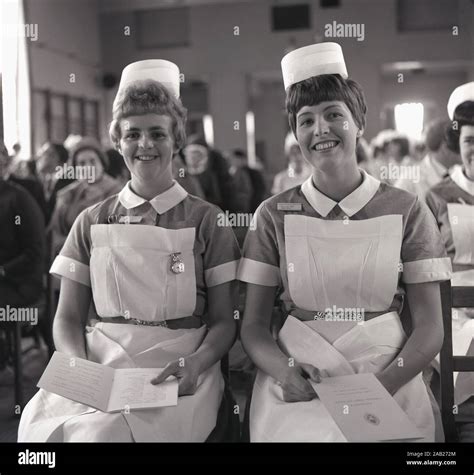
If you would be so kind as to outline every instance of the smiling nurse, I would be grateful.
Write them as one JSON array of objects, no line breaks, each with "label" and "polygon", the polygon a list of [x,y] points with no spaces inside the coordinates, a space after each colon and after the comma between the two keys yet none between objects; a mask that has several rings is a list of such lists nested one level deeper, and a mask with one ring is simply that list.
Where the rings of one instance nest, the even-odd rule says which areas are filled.
[{"label": "smiling nurse", "polygon": [[[218,226],[218,208],[186,192],[172,177],[172,156],[184,145],[186,112],[179,99],[179,70],[175,64],[162,60],[148,60],[130,64],[124,69],[114,106],[110,135],[131,173],[131,180],[120,193],[84,210],[76,220],[64,246],[50,271],[61,277],[60,301],[54,323],[56,350],[117,368],[157,368],[156,385],[172,374],[179,379],[179,395],[178,406],[116,413],[104,413],[42,390],[35,395],[23,412],[19,430],[19,441],[147,441],[205,441],[215,426],[224,386],[219,361],[232,345],[236,331],[233,315],[233,288],[240,252],[231,228]],[[100,321],[93,326],[86,326],[88,312],[92,302]]]},{"label": "smiling nurse", "polygon": [[[346,441],[344,435],[318,399],[308,379],[318,382],[319,378],[373,372],[420,430],[425,441],[435,440],[435,419],[429,396],[421,374],[441,348],[443,337],[440,296],[438,281],[450,278],[451,268],[434,219],[426,206],[413,195],[380,182],[357,167],[356,145],[365,128],[366,105],[362,90],[356,82],[348,78],[341,47],[334,43],[322,43],[294,50],[283,58],[282,65],[289,121],[304,156],[312,168],[312,176],[301,185],[279,194],[263,202],[257,211],[255,229],[248,232],[238,277],[247,283],[247,297],[242,330],[243,345],[259,370],[253,391],[250,415],[250,432],[252,441]],[[276,295],[287,316],[276,342],[270,333],[272,309]],[[413,331],[407,338],[398,319],[406,296],[411,310]],[[355,320],[359,317],[365,320],[358,325]]]}]

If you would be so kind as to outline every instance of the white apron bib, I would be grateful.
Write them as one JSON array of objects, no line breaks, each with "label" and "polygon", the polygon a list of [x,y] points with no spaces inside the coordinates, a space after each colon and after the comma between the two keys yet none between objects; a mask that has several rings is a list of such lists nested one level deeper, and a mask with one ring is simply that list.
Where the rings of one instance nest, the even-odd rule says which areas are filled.
[{"label": "white apron bib", "polygon": [[[180,318],[192,315],[196,302],[195,268],[193,251],[195,234],[195,228],[171,230],[155,226],[137,225],[111,225],[99,224],[91,226],[92,247],[90,264],[91,268],[91,285],[98,315],[105,317],[121,316],[146,320],[159,320]],[[179,252],[184,268],[184,272],[176,274],[170,270],[171,255]]]},{"label": "white apron bib", "polygon": [[361,221],[343,220],[331,221],[296,215],[285,215],[285,245],[288,269],[289,292],[296,305],[305,310],[324,310],[335,306],[341,308],[359,308],[368,311],[384,311],[389,308],[397,288],[398,276],[398,268],[402,238],[402,215],[390,215]]},{"label": "white apron bib", "polygon": [[447,205],[448,215],[453,237],[453,241],[455,249],[453,264],[474,265],[474,206],[464,204],[448,203]]},{"label": "white apron bib", "polygon": [[[92,225],[91,280],[95,306],[100,317],[120,316],[159,321],[190,316],[195,309],[196,293],[193,248],[194,242],[194,228],[171,230],[150,226],[112,225]],[[133,410],[128,413],[104,413],[40,389],[25,407],[20,423],[18,441],[45,441],[162,442],[204,442],[215,426],[224,385],[219,362],[199,376],[197,392],[191,396],[180,397],[176,407]],[[169,362],[191,354],[198,349],[206,333],[206,328],[173,330],[163,327],[100,322],[93,327],[86,327],[86,347],[89,360],[119,368],[162,368]],[[170,269],[170,254],[179,252],[185,271],[175,275]]]}]

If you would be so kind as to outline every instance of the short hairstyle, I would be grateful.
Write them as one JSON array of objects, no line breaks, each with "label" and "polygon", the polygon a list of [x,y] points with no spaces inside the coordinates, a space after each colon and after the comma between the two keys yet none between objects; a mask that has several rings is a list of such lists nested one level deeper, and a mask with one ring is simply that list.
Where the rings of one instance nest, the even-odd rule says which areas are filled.
[{"label": "short hairstyle", "polygon": [[460,149],[459,144],[461,128],[465,125],[474,126],[474,101],[465,101],[455,108],[452,124],[451,122],[446,129],[446,138],[448,146],[451,150],[457,153],[460,153]]},{"label": "short hairstyle", "polygon": [[247,157],[247,156],[244,150],[239,148],[236,148],[232,150],[232,154],[236,157],[240,159],[246,159]]},{"label": "short hairstyle", "polygon": [[446,128],[450,126],[451,122],[445,119],[437,119],[426,125],[425,131],[425,143],[428,150],[432,152],[437,152],[440,148],[443,143],[446,142],[445,134]]},{"label": "short hairstyle", "polygon": [[38,155],[39,155],[49,149],[52,149],[58,158],[61,164],[64,164],[68,162],[69,157],[69,153],[68,151],[62,144],[58,143],[51,142],[47,142],[43,144],[38,153]]},{"label": "short hairstyle", "polygon": [[156,81],[152,80],[147,80],[131,84],[126,88],[118,93],[113,106],[113,119],[110,125],[109,134],[112,142],[116,148],[121,138],[120,123],[121,119],[134,115],[142,115],[152,113],[169,116],[172,120],[172,132],[175,144],[180,149],[185,146],[186,140],[185,127],[187,112],[185,108],[183,107],[179,98],[175,98],[163,85]]},{"label": "short hairstyle", "polygon": [[205,137],[199,134],[191,134],[191,135],[187,137],[186,143],[186,147],[188,145],[199,145],[209,150],[210,148],[207,142],[206,141]]},{"label": "short hairstyle", "polygon": [[105,171],[114,178],[120,177],[119,176],[126,167],[125,163],[120,153],[115,149],[111,148],[104,151],[108,158],[108,167]]},{"label": "short hairstyle", "polygon": [[399,147],[400,151],[400,155],[403,157],[409,155],[410,149],[410,143],[407,137],[394,137],[390,142],[390,143],[395,144]]},{"label": "short hairstyle", "polygon": [[71,155],[71,165],[75,167],[77,161],[77,157],[81,152],[89,150],[94,152],[100,160],[104,169],[107,170],[109,165],[108,162],[108,158],[106,154],[100,149],[92,145],[85,145],[78,148],[73,151]]},{"label": "short hairstyle", "polygon": [[313,106],[326,101],[341,101],[345,103],[349,109],[357,126],[361,129],[365,129],[367,108],[363,91],[360,85],[355,81],[351,79],[345,79],[338,74],[326,74],[324,75],[315,76],[291,85],[286,94],[286,108],[291,129],[296,137],[296,116],[300,109],[305,106]]}]

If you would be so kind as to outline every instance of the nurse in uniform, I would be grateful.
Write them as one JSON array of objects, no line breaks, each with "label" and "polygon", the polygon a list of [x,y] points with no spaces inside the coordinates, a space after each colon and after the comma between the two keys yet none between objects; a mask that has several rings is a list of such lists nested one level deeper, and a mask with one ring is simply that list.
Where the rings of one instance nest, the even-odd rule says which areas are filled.
[{"label": "nurse in uniform", "polygon": [[[447,137],[450,148],[461,155],[462,165],[453,166],[450,176],[434,187],[427,193],[427,203],[435,216],[448,254],[452,260],[454,272],[452,282],[453,286],[474,286],[474,81],[460,86],[453,91],[448,102],[448,114],[454,125],[449,129]],[[460,440],[474,442],[474,375],[468,371],[456,375],[455,394],[455,404],[459,405],[457,420],[464,424],[460,427]],[[472,309],[454,309],[453,314],[453,353],[457,355],[474,355],[474,345],[472,341],[474,334],[474,315]]]},{"label": "nurse in uniform", "polygon": [[[434,219],[428,208],[413,195],[380,182],[357,167],[356,144],[364,129],[366,108],[362,90],[356,82],[348,78],[341,47],[334,43],[322,43],[294,50],[282,59],[282,68],[287,97],[286,102],[290,125],[312,170],[312,176],[301,185],[266,200],[257,211],[254,224],[248,232],[238,277],[247,284],[247,296],[241,336],[244,347],[259,370],[253,390],[250,414],[250,432],[252,441],[347,441],[345,437],[316,395],[308,379],[318,383],[319,378],[373,372],[422,433],[424,441],[435,441],[435,421],[430,396],[422,378],[422,371],[441,349],[443,334],[439,282],[451,278],[451,266]],[[271,332],[271,314],[276,295],[287,316],[275,342]],[[406,337],[399,316],[404,300],[408,301],[412,316],[412,333]]]},{"label": "nurse in uniform", "polygon": [[[174,63],[162,60],[147,60],[130,64],[124,69],[114,105],[110,136],[131,173],[131,180],[119,193],[83,211],[76,220],[64,246],[50,271],[61,278],[61,294],[54,325],[55,344],[58,351],[117,368],[157,367],[155,385],[174,374],[179,380],[179,397],[178,406],[105,413],[50,393],[40,390],[26,406],[19,426],[19,441],[99,441],[114,442],[205,441],[215,426],[224,386],[219,362],[234,342],[233,293],[240,252],[231,227],[218,227],[218,208],[188,193],[172,179],[171,157],[184,145],[186,112],[179,99],[179,69]],[[91,303],[95,309],[98,322],[93,326],[85,326]]]}]

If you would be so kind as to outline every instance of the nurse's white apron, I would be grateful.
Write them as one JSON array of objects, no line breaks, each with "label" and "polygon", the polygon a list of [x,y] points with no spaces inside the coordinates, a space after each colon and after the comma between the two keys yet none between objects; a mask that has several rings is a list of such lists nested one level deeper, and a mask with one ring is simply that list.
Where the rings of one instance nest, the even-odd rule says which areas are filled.
[{"label": "nurse's white apron", "polygon": [[453,260],[453,264],[474,265],[474,206],[465,204],[449,203],[447,205],[448,215],[453,237],[453,242],[455,250],[455,255]]},{"label": "nurse's white apron", "polygon": [[[290,294],[296,306],[304,310],[321,311],[334,308],[369,312],[386,311],[392,302],[397,287],[399,262],[402,238],[402,216],[391,215],[360,221],[331,221],[289,214],[285,218],[285,240]],[[403,346],[406,339],[397,312],[389,312],[363,323],[327,321],[301,321],[290,315],[279,333],[279,343],[286,353],[298,362],[308,363],[327,371],[330,376],[378,372],[390,364]],[[253,391],[250,416],[251,441],[302,441],[323,442],[347,441],[345,437],[318,398],[308,402],[285,403],[281,388],[274,379],[259,371]],[[435,436],[435,421],[427,390],[420,373],[394,395],[395,399],[423,434],[425,441],[433,441]]]},{"label": "nurse's white apron", "polygon": [[[308,363],[327,371],[330,376],[339,376],[360,373],[375,373],[386,367],[396,356],[404,344],[405,336],[397,312],[391,312],[370,320],[362,325],[357,325],[330,344],[317,332],[318,321],[301,321],[291,316],[288,317],[279,335],[279,342],[283,349],[298,362]],[[322,403],[317,398],[307,402],[284,403],[282,388],[270,377],[259,371],[256,379],[252,399],[250,417],[251,441],[300,442],[343,442],[347,440]],[[433,411],[421,373],[394,394],[395,399],[424,436],[423,441],[434,441],[435,427]]]},{"label": "nurse's white apron", "polygon": [[[447,203],[449,221],[452,232],[455,251],[453,264],[474,266],[474,206],[465,204]],[[453,354],[474,356],[474,309],[453,309],[452,331],[453,345]],[[474,394],[474,374],[470,372],[454,373],[455,389],[455,404],[461,404]],[[474,269],[455,272],[452,279],[452,286],[469,286],[474,287]]]},{"label": "nurse's white apron", "polygon": [[[153,226],[113,225],[93,225],[91,230],[92,242],[90,267],[92,291],[97,312],[100,317],[120,316],[152,321],[170,320],[192,315],[196,300],[196,290],[193,249],[195,228],[169,230]],[[25,407],[20,423],[18,440],[23,442],[44,441],[157,442],[205,441],[215,426],[224,385],[219,362],[199,376],[197,389],[194,395],[179,397],[177,406],[117,413],[105,413],[40,389]],[[172,330],[165,327],[100,322],[94,326],[86,328],[86,347],[89,360],[119,368],[163,368],[168,362],[190,355],[198,349],[206,334],[206,328]],[[176,274],[170,271],[170,255],[179,251],[185,272]]]}]

